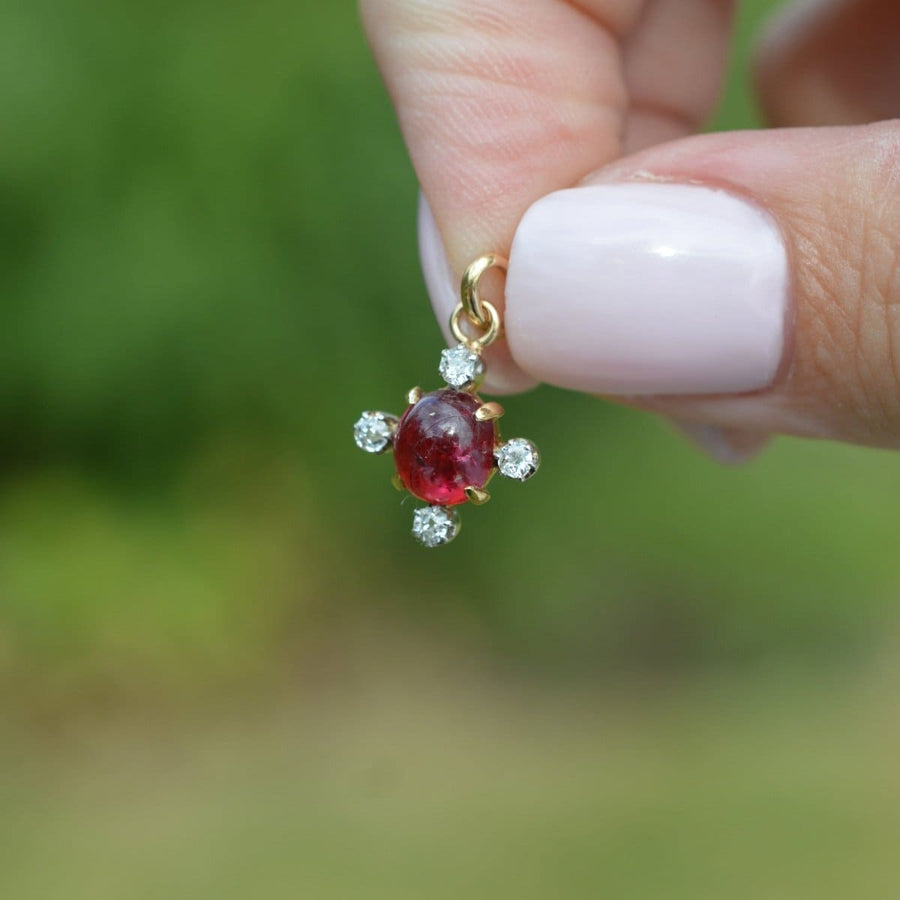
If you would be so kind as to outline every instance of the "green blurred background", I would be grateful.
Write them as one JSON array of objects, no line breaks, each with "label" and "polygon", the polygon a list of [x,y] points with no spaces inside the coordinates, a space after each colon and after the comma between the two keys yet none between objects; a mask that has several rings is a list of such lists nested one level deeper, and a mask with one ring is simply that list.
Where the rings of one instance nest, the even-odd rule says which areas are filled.
[{"label": "green blurred background", "polygon": [[[505,401],[517,429],[540,442],[546,464],[540,478],[466,518],[465,538],[439,552],[422,552],[409,538],[410,509],[389,486],[390,462],[362,457],[349,435],[359,409],[399,407],[406,388],[433,371],[441,340],[425,299],[415,250],[415,182],[351,3],[271,0],[134,4],[38,2],[0,4],[0,274],[4,313],[0,355],[0,896],[11,900],[189,898],[435,898],[884,898],[897,895],[900,824],[896,511],[900,464],[891,454],[782,440],[750,468],[721,470],[649,417],[548,388]],[[742,73],[751,36],[775,2],[743,3],[735,68],[715,127],[749,127],[755,116]]]}]

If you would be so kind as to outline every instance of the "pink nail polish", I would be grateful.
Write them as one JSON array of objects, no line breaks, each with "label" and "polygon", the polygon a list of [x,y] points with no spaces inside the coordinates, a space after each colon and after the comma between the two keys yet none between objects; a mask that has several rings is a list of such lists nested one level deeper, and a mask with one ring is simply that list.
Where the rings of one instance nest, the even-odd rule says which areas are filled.
[{"label": "pink nail polish", "polygon": [[764,210],[726,191],[696,185],[665,183],[625,183],[581,187],[548,195],[531,206],[517,229],[511,253],[506,292],[506,328],[513,356],[522,367],[542,380],[575,389],[610,394],[661,395],[747,392],[769,387],[778,373],[784,351],[789,291],[789,271],[785,245],[775,221]]},{"label": "pink nail polish", "polygon": [[771,439],[770,435],[735,429],[727,429],[715,426],[672,421],[673,426],[713,460],[727,466],[739,466],[751,461],[764,449]]}]

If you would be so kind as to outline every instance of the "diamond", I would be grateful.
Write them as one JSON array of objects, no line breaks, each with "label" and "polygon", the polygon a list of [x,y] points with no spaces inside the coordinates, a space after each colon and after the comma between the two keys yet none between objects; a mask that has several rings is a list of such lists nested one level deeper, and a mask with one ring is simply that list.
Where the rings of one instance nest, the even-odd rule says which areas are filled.
[{"label": "diamond", "polygon": [[374,411],[368,411],[363,413],[354,426],[354,439],[357,446],[366,452],[376,454],[384,452],[390,444],[397,422],[396,418],[382,412]]},{"label": "diamond", "polygon": [[540,462],[540,457],[537,448],[529,441],[523,438],[514,438],[503,444],[497,452],[496,458],[499,471],[505,477],[523,482],[530,478],[538,469]]},{"label": "diamond", "polygon": [[447,384],[455,388],[464,388],[477,383],[484,374],[485,367],[480,355],[462,343],[458,345],[442,351],[439,372],[441,376]]},{"label": "diamond", "polygon": [[416,510],[414,514],[412,533],[416,539],[426,547],[432,548],[451,542],[459,532],[459,520],[456,511],[439,506],[428,506]]}]

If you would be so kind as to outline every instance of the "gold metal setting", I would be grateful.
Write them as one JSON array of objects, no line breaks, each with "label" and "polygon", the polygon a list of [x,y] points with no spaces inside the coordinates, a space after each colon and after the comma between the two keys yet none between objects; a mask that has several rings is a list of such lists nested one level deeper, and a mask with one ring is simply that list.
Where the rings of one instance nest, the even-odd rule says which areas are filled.
[{"label": "gold metal setting", "polygon": [[[501,335],[501,323],[500,316],[495,306],[480,296],[479,289],[480,282],[485,273],[494,267],[507,271],[508,260],[498,253],[489,253],[480,257],[468,266],[462,278],[459,303],[451,316],[450,325],[453,335],[459,342],[468,346],[475,352],[480,352],[493,343]],[[482,333],[475,337],[466,334],[462,328],[462,318],[463,314],[474,328]]]},{"label": "gold metal setting", "polygon": [[459,303],[451,316],[450,327],[455,338],[461,343],[466,345],[476,352],[480,352],[492,344],[500,335],[500,317],[495,307],[488,301],[482,299],[481,304],[487,316],[484,333],[474,338],[468,335],[462,330],[461,324],[462,317],[467,314],[463,304]]},{"label": "gold metal setting", "polygon": [[[461,282],[460,301],[450,317],[450,328],[457,341],[479,356],[502,335],[501,317],[496,307],[480,296],[479,285],[484,274],[493,268],[507,269],[507,259],[496,252],[478,258],[467,269]],[[431,501],[430,507],[420,507],[414,512],[413,535],[426,546],[431,547],[450,542],[459,531],[459,520],[453,507]],[[494,401],[482,401],[478,392],[484,373],[483,359],[469,370],[463,369],[462,379],[451,369],[444,370],[445,360],[442,355],[441,374],[450,388],[468,393],[478,404],[473,416],[478,423],[495,422],[504,415],[504,406]],[[507,460],[502,459],[504,448],[510,455],[524,439],[517,438],[505,443],[500,440],[498,426],[494,425],[493,463],[483,486],[469,485],[465,487],[465,498],[471,505],[480,506],[489,502],[491,495],[486,488],[496,473],[518,482],[526,478]],[[377,413],[390,428],[391,439],[384,451],[393,450],[400,419],[381,413]],[[417,385],[407,392],[406,399],[410,406],[417,405],[425,394]],[[405,492],[409,490],[398,472],[390,480],[398,491]],[[535,461],[533,468],[537,469],[537,451],[530,442],[525,442],[532,451]],[[356,437],[361,449],[373,451],[365,445],[365,438]],[[427,502],[426,496],[418,495]]]},{"label": "gold metal setting", "polygon": [[498,402],[490,401],[481,405],[475,413],[476,420],[482,422],[495,420],[501,418],[504,414],[504,409]]},{"label": "gold metal setting", "polygon": [[485,331],[489,330],[492,318],[499,321],[495,309],[492,314],[487,312],[479,292],[479,284],[484,274],[492,268],[499,268],[506,272],[509,260],[497,253],[489,253],[478,258],[468,266],[463,276],[461,284],[461,303],[470,322],[476,327]]}]

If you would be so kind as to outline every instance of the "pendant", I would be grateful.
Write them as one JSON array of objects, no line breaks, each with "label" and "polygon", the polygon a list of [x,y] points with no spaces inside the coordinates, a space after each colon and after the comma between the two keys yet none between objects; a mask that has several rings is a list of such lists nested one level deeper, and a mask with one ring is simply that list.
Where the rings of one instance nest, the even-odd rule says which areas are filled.
[{"label": "pendant", "polygon": [[[441,352],[439,372],[447,387],[425,393],[417,386],[407,393],[407,410],[399,417],[379,411],[365,411],[354,426],[354,440],[362,451],[380,455],[392,450],[395,465],[394,486],[429,504],[414,510],[412,534],[425,547],[436,547],[451,542],[461,529],[457,507],[467,502],[479,506],[491,499],[486,487],[495,473],[515,481],[526,482],[537,470],[541,459],[534,443],[521,437],[500,441],[499,420],[505,412],[499,403],[483,401],[477,392],[486,372],[482,352],[501,335],[501,319],[494,305],[479,297],[478,284],[484,273],[495,266],[506,270],[507,260],[496,254],[487,254],[468,266],[461,284],[461,299],[450,319],[451,331],[459,344]],[[478,336],[469,336],[462,328],[463,315]]]}]

